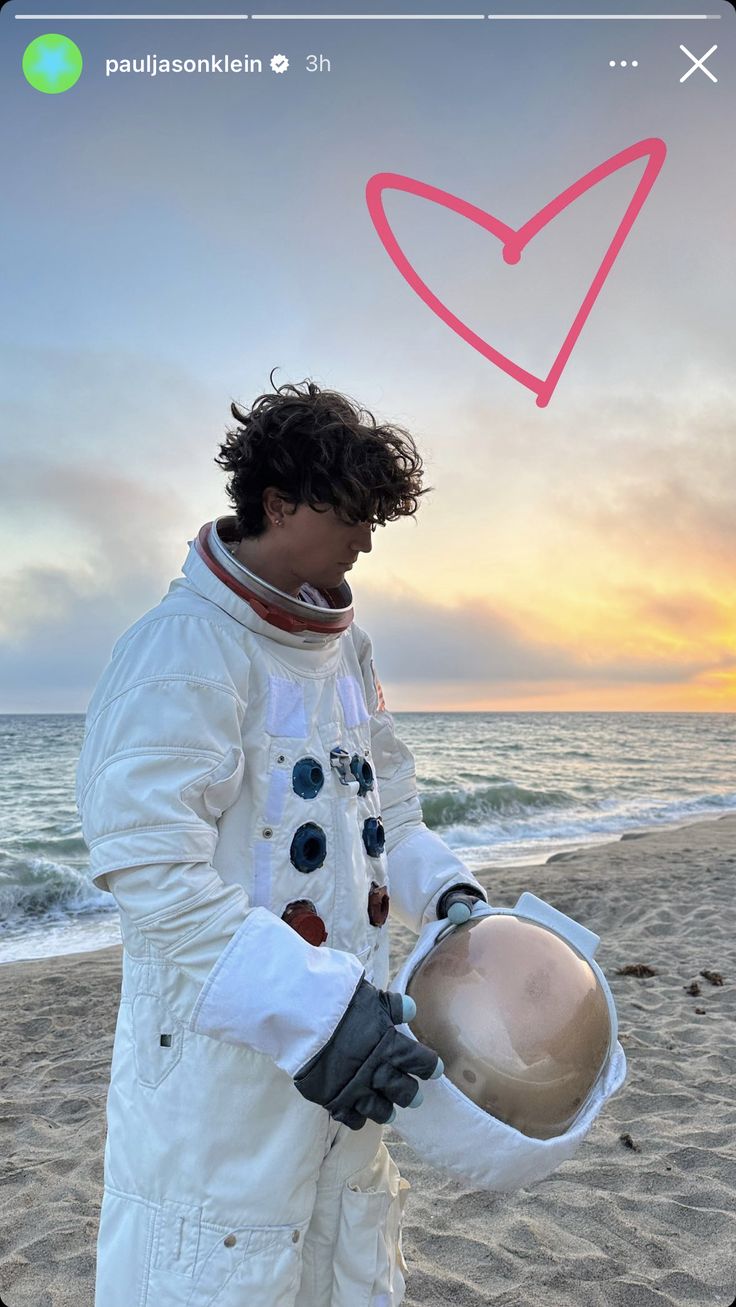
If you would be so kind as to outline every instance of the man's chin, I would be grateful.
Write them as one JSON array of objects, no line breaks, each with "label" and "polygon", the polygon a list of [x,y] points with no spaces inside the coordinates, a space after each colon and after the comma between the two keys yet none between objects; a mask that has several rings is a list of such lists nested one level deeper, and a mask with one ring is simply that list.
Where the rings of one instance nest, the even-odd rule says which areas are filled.
[{"label": "man's chin", "polygon": [[316,589],[327,590],[336,588],[345,580],[348,568],[343,567],[336,567],[334,570],[326,571],[321,575],[309,581]]}]

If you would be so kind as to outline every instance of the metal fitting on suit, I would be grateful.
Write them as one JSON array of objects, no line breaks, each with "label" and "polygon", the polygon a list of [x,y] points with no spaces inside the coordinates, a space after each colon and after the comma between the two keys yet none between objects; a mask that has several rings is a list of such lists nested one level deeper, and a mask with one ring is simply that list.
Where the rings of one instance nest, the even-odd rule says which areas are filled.
[{"label": "metal fitting on suit", "polygon": [[385,834],[381,816],[368,818],[364,821],[362,836],[365,847],[370,857],[377,857],[381,855],[385,846]]},{"label": "metal fitting on suit", "polygon": [[349,786],[351,782],[348,776],[350,761],[350,756],[347,750],[340,746],[336,746],[330,750],[330,765],[337,773],[341,784]]},{"label": "metal fitting on suit", "polygon": [[315,947],[319,947],[328,937],[324,922],[317,912],[316,906],[311,900],[301,899],[290,902],[282,914],[282,919],[289,925],[303,938]]},{"label": "metal fitting on suit", "polygon": [[388,917],[390,899],[388,891],[385,885],[379,885],[372,881],[369,893],[368,902],[368,914],[371,925],[378,926],[384,925]]},{"label": "metal fitting on suit", "polygon": [[352,774],[358,781],[358,797],[362,797],[374,788],[373,770],[368,760],[356,753],[351,759],[350,764],[350,770]]},{"label": "metal fitting on suit", "polygon": [[290,856],[292,864],[301,872],[310,873],[323,865],[326,855],[326,836],[324,830],[314,822],[307,822],[298,828],[292,840],[290,848]]},{"label": "metal fitting on suit", "polygon": [[293,769],[292,776],[293,791],[302,798],[309,799],[316,797],[324,783],[324,775],[322,767],[319,761],[312,757],[305,757],[298,760]]}]

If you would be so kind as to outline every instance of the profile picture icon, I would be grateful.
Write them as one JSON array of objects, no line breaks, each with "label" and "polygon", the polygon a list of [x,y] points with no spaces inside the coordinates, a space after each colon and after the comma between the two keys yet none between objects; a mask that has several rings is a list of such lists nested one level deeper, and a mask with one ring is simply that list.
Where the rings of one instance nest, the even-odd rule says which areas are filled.
[{"label": "profile picture icon", "polygon": [[49,94],[56,94],[70,89],[78,80],[82,72],[83,60],[79,47],[68,37],[58,34],[44,34],[34,39],[25,49],[22,61],[23,72],[29,84],[39,91]]}]

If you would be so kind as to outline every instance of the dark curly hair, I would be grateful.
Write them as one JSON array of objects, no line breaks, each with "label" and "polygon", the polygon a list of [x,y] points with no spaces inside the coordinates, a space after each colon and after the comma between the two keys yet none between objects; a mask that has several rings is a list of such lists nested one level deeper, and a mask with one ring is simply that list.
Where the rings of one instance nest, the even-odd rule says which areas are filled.
[{"label": "dark curly hair", "polygon": [[[278,488],[289,503],[330,504],[348,524],[369,521],[382,524],[416,513],[420,496],[434,487],[422,488],[423,464],[411,434],[398,426],[378,425],[372,414],[341,393],[322,389],[307,379],[299,384],[285,384],[259,396],[247,411],[232,402],[231,412],[241,426],[229,431],[214,461],[231,475],[226,490],[234,508],[240,537],[259,537],[266,529],[262,495],[268,485]],[[269,377],[273,387],[273,370]]]}]

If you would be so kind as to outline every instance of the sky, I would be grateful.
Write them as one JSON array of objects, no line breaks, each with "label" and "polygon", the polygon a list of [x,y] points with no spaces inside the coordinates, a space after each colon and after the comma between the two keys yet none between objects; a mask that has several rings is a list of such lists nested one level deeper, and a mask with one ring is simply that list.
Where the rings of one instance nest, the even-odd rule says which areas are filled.
[{"label": "sky", "polygon": [[[730,157],[736,71],[733,8],[708,0],[709,21],[316,20],[86,21],[60,15],[105,13],[105,5],[42,5],[55,19],[22,19],[34,6],[15,1],[0,10],[0,116],[14,127],[0,145],[5,186],[0,219],[0,712],[84,712],[117,637],[165,594],[201,524],[232,510],[215,457],[235,400],[244,407],[275,383],[311,378],[412,431],[431,487],[415,517],[387,525],[349,574],[356,619],[369,633],[390,710],[732,711],[736,705],[736,511],[734,241],[736,182]],[[518,227],[576,180],[633,143],[652,137],[665,141],[667,157],[582,329],[548,406],[439,320],[397,271],[370,219],[364,192],[371,175],[390,171],[424,182]],[[642,176],[641,160],[604,179],[542,229],[514,266],[503,263],[500,240],[466,217],[415,195],[385,192],[386,215],[402,249],[430,290],[481,338],[536,375],[546,375]],[[69,36],[83,52],[83,75],[68,92],[43,95],[25,80],[20,62],[28,42],[48,31]],[[109,73],[105,63],[148,55],[158,58],[260,57],[261,74]],[[289,5],[288,13],[430,12],[413,4]],[[691,12],[657,2],[619,6],[621,12]],[[552,14],[556,7],[539,1],[502,12]],[[481,13],[471,5],[433,5],[434,13]],[[330,72],[307,72],[310,53],[330,60]],[[715,83],[679,47],[708,58]],[[275,53],[289,56],[287,73],[270,72]],[[165,3],[155,13],[202,12]],[[108,13],[141,13],[130,3],[107,8]]]}]

